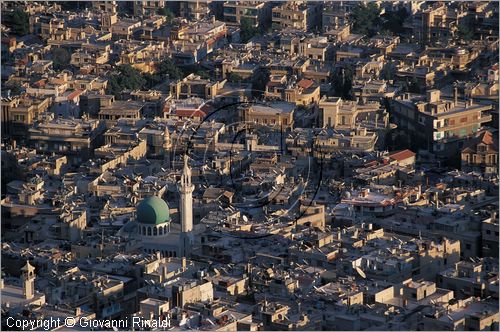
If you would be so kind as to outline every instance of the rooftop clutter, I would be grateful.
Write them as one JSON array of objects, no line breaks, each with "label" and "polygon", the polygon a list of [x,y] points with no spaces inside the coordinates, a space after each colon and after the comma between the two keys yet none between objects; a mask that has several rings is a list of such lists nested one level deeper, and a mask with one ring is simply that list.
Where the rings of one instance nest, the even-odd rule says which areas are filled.
[{"label": "rooftop clutter", "polygon": [[[173,329],[236,330],[498,330],[498,2],[380,2],[136,1],[132,2],[96,1],[76,4],[2,2],[2,275],[0,279],[3,316],[22,322],[69,316],[86,320],[128,321],[127,326],[105,326],[119,330],[159,329],[150,322],[167,320]],[[8,320],[2,320],[2,329],[13,329]]]}]

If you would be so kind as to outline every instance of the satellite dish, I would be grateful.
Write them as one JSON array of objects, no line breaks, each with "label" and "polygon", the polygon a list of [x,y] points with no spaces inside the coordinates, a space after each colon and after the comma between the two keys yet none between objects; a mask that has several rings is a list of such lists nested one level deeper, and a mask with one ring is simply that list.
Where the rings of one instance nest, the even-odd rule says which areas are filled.
[{"label": "satellite dish", "polygon": [[358,267],[355,268],[357,272],[362,278],[366,279],[366,275],[363,270],[362,270]]},{"label": "satellite dish", "polygon": [[243,221],[248,222],[248,217],[245,215],[242,216]]}]

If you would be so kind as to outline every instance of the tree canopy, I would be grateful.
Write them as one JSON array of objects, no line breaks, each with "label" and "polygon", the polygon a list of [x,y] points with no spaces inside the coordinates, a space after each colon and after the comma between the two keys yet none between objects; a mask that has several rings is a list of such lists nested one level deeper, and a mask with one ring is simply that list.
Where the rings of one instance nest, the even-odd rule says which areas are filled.
[{"label": "tree canopy", "polygon": [[153,74],[145,74],[144,77],[146,81],[146,88],[152,88],[159,84],[166,79],[179,79],[184,77],[182,70],[177,67],[171,60],[172,59],[167,58],[160,63],[157,68],[157,72]]},{"label": "tree canopy", "polygon": [[403,24],[406,19],[409,15],[405,8],[400,8],[396,11],[387,12],[382,16],[384,21],[382,25],[382,28],[395,34],[403,33],[404,29]]},{"label": "tree canopy", "polygon": [[374,35],[378,29],[381,22],[380,15],[380,10],[375,3],[371,2],[367,3],[367,4],[360,2],[354,9],[351,15],[353,22],[353,32],[358,34],[362,34],[366,35],[370,37]]},{"label": "tree canopy", "polygon": [[240,31],[240,40],[243,44],[247,42],[253,37],[261,34],[261,29],[257,28],[259,27],[254,27],[251,22],[250,19],[246,18],[242,18],[241,20]]},{"label": "tree canopy", "polygon": [[171,59],[167,58],[168,59],[165,59],[159,64],[158,69],[158,74],[161,76],[168,76],[168,78],[175,79],[179,79],[183,77],[183,73],[181,69],[174,64]]},{"label": "tree canopy", "polygon": [[10,22],[9,26],[14,34],[21,36],[25,35],[29,33],[29,16],[20,5],[14,9],[14,10],[10,15]]},{"label": "tree canopy", "polygon": [[165,7],[158,9],[157,14],[164,16],[167,18],[167,22],[169,22],[174,18],[174,14],[171,12],[169,8]]},{"label": "tree canopy", "polygon": [[352,84],[354,73],[350,65],[345,64],[336,68],[332,73],[329,80],[333,89],[333,95],[345,99],[352,99]]},{"label": "tree canopy", "polygon": [[243,81],[242,77],[232,72],[226,76],[226,78],[229,82],[236,83],[242,81]]},{"label": "tree canopy", "polygon": [[262,96],[267,84],[269,81],[270,73],[268,69],[267,68],[263,68],[263,69],[258,70],[253,77],[251,81],[252,85],[252,93],[253,97],[260,97]]},{"label": "tree canopy", "polygon": [[64,69],[70,64],[71,56],[65,49],[61,48],[55,48],[52,53],[53,67],[56,70],[60,70]]},{"label": "tree canopy", "polygon": [[133,90],[142,89],[146,86],[147,80],[143,77],[142,77],[141,73],[130,65],[126,64],[127,65],[122,65],[117,68],[117,73],[110,76],[108,82],[106,93],[114,95],[119,96],[124,89],[128,89]]},{"label": "tree canopy", "polygon": [[474,31],[468,25],[464,24],[460,24],[458,27],[457,34],[459,39],[465,41],[469,41],[473,39],[474,35]]}]

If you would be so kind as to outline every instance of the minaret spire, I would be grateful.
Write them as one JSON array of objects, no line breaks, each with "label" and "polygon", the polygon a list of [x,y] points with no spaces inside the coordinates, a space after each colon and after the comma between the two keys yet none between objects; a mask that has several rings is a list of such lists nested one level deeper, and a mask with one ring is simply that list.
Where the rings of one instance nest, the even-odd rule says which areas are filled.
[{"label": "minaret spire", "polygon": [[192,185],[191,182],[191,170],[188,165],[188,159],[187,155],[184,155],[183,160],[184,158],[184,165],[182,174],[181,179],[181,186],[184,187],[188,187]]},{"label": "minaret spire", "polygon": [[191,180],[191,170],[188,164],[188,159],[187,155],[184,155],[184,165],[179,186],[180,198],[180,209],[181,231],[181,250],[182,256],[186,256],[186,255],[191,247],[192,242],[193,216],[192,206],[193,202],[192,194],[194,190],[194,187]]},{"label": "minaret spire", "polygon": [[23,295],[25,299],[33,299],[35,295],[35,268],[27,261],[25,266],[21,269],[21,273],[22,271],[21,277],[23,289]]}]

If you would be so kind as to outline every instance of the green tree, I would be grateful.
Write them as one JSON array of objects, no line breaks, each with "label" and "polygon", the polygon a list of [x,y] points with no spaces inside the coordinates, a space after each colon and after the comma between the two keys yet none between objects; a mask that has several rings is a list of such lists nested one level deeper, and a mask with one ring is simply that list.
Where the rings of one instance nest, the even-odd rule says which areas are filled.
[{"label": "green tree", "polygon": [[158,9],[157,14],[164,16],[167,18],[167,22],[171,22],[174,18],[174,14],[171,12],[169,8],[165,7]]},{"label": "green tree", "polygon": [[29,33],[29,15],[19,6],[14,9],[14,10],[11,15],[11,24],[10,28],[11,28],[13,33],[19,36],[21,36],[25,35]]},{"label": "green tree", "polygon": [[122,65],[117,68],[117,72],[109,77],[108,82],[106,93],[114,95],[118,97],[124,89],[136,90],[145,88],[147,82],[145,78],[141,74],[139,71],[127,64],[128,65]]},{"label": "green tree", "polygon": [[18,83],[17,82],[10,85],[4,87],[6,91],[7,90],[10,90],[10,95],[12,96],[16,96],[21,94],[23,90],[22,86]]},{"label": "green tree", "polygon": [[468,25],[464,24],[460,24],[458,27],[457,34],[458,38],[463,41],[470,41],[473,39],[474,35],[473,29],[471,29]]},{"label": "green tree", "polygon": [[407,91],[411,93],[421,93],[422,89],[418,82],[416,78],[412,78],[410,82],[408,82],[407,87]]},{"label": "green tree", "polygon": [[65,49],[61,48],[57,48],[53,50],[52,54],[53,66],[55,70],[59,70],[64,69],[70,64],[71,57],[70,55]]},{"label": "green tree", "polygon": [[247,42],[253,37],[261,34],[261,29],[257,28],[259,27],[254,27],[250,19],[246,18],[242,18],[241,20],[240,29],[240,40],[243,44]]},{"label": "green tree", "polygon": [[392,63],[391,62],[387,62],[383,68],[381,72],[381,78],[385,79],[386,80],[390,80],[394,79],[395,74],[397,70],[396,66]]},{"label": "green tree", "polygon": [[167,79],[172,79],[176,80],[184,77],[183,71],[176,66],[171,60],[172,59],[167,58],[158,64],[157,68],[157,72],[153,74],[148,73],[143,75],[144,79],[145,79],[146,83],[145,87],[150,89],[159,84]]},{"label": "green tree", "polygon": [[157,69],[158,69],[158,74],[163,77],[167,77],[171,79],[179,79],[183,77],[183,72],[174,64],[170,58],[167,58],[160,63]]},{"label": "green tree", "polygon": [[358,34],[362,34],[366,35],[370,37],[374,35],[378,29],[380,22],[380,10],[376,4],[372,2],[366,3],[362,3],[360,2],[354,9],[351,15],[353,22],[353,32]]},{"label": "green tree", "polygon": [[396,11],[387,12],[383,16],[383,21],[382,28],[395,34],[403,33],[404,29],[403,24],[409,15],[405,8],[401,8]]},{"label": "green tree", "polygon": [[263,69],[258,70],[254,75],[251,81],[252,85],[252,93],[253,97],[260,97],[262,96],[267,84],[269,81],[270,74],[268,69],[267,68],[263,68]]},{"label": "green tree", "polygon": [[344,65],[337,67],[332,73],[329,80],[333,89],[333,95],[345,99],[352,99],[352,84],[354,72],[350,65],[344,64]]},{"label": "green tree", "polygon": [[235,83],[243,81],[242,77],[237,74],[236,74],[232,72],[226,76],[226,79],[230,82]]}]

